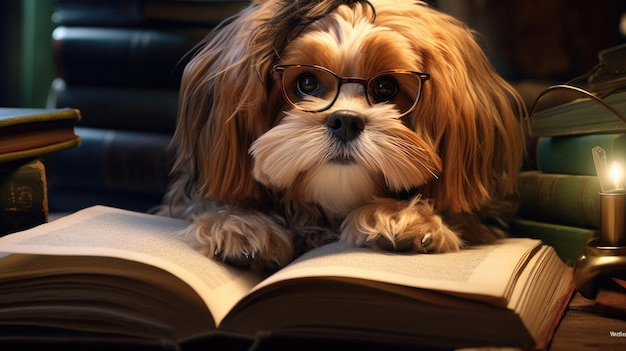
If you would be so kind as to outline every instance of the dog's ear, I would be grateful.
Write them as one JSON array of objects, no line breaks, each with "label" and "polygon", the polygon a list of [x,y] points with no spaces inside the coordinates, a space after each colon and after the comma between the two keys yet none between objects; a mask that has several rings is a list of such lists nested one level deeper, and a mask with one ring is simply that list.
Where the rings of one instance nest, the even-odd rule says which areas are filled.
[{"label": "dog's ear", "polygon": [[412,36],[416,51],[421,58],[420,65],[432,78],[424,84],[422,95],[413,119],[415,131],[430,139],[442,160],[443,171],[439,179],[430,183],[423,188],[424,195],[435,200],[436,207],[445,212],[457,212],[477,210],[492,196],[508,194],[515,189],[515,178],[521,167],[525,151],[521,120],[526,117],[526,110],[522,100],[516,91],[494,71],[482,49],[475,40],[474,33],[461,22],[426,6],[414,5],[410,16],[404,16],[396,28],[406,35]]},{"label": "dog's ear", "polygon": [[252,164],[248,152],[249,145],[272,124],[268,95],[272,60],[264,60],[252,51],[274,54],[270,43],[265,48],[258,40],[252,50],[254,34],[264,10],[256,7],[250,7],[230,19],[198,45],[185,69],[181,83],[177,128],[171,144],[178,152],[173,172],[188,177],[186,187],[188,192],[195,192],[206,198],[212,198],[227,202],[235,202],[258,197],[261,186],[251,176]]}]

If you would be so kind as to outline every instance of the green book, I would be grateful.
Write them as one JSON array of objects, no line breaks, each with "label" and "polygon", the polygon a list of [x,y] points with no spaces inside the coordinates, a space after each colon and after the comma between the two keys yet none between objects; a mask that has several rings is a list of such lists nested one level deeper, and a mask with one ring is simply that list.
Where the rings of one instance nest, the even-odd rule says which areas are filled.
[{"label": "green book", "polygon": [[0,235],[26,229],[47,222],[48,216],[48,207],[47,192],[45,170],[43,163],[36,159],[25,163],[10,163],[0,164]]},{"label": "green book", "polygon": [[4,108],[0,108],[0,163],[9,162],[31,158],[55,151],[77,146],[80,144],[80,137],[74,133],[74,124],[81,119],[80,112],[75,109],[66,108],[60,109]]},{"label": "green book", "polygon": [[606,152],[609,162],[613,160],[621,162],[626,165],[626,134],[618,133],[620,134],[595,134],[571,136],[551,137],[542,137],[538,138],[536,151],[537,167],[544,173],[560,173],[565,174],[597,176],[591,151],[593,147],[598,146],[602,147]]},{"label": "green book", "polygon": [[510,223],[512,236],[517,237],[523,237],[541,240],[545,244],[552,246],[563,261],[569,264],[573,264],[584,252],[585,247],[589,240],[599,234],[598,229],[569,226],[545,222],[529,220],[528,219],[516,218]]},{"label": "green book", "polygon": [[601,188],[597,176],[554,174],[544,173],[540,171],[526,171],[520,173],[517,179],[520,205],[520,216],[525,218],[567,225],[596,228],[600,228],[600,202],[599,195]]}]

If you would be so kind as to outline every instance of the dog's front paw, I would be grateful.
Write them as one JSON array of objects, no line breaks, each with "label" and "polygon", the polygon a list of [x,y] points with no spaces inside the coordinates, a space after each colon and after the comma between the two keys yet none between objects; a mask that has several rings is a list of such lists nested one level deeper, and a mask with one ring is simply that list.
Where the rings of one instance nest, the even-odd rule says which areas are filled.
[{"label": "dog's front paw", "polygon": [[289,263],[293,258],[293,246],[290,234],[271,217],[266,214],[254,211],[221,210],[207,212],[196,218],[188,230],[193,232],[201,246],[201,250],[206,256],[214,258],[234,266],[256,270],[275,270]]},{"label": "dog's front paw", "polygon": [[374,245],[389,251],[418,252],[425,253],[436,253],[458,251],[463,245],[462,240],[444,224],[441,217],[436,214],[430,204],[417,197],[410,201],[399,201],[392,199],[377,199],[372,203],[357,209],[350,214],[343,223],[341,240],[357,246],[363,246]]}]

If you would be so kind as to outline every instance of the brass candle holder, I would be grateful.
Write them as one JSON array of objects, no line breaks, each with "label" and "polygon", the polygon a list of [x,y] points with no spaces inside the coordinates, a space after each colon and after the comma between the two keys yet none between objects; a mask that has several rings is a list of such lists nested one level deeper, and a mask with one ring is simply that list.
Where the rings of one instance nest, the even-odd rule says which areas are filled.
[{"label": "brass candle holder", "polygon": [[601,288],[611,287],[611,277],[626,277],[626,193],[620,171],[610,172],[606,165],[606,158],[601,148],[595,146],[593,153],[596,168],[603,192],[599,194],[600,198],[601,224],[599,238],[591,241],[587,244],[584,254],[576,262],[574,268],[574,282],[581,295],[590,299],[594,299]]},{"label": "brass candle holder", "polygon": [[601,231],[600,238],[593,240],[587,244],[584,254],[577,261],[574,267],[574,279],[577,289],[583,297],[594,299],[600,288],[610,286],[610,278],[626,274],[626,233],[624,232],[626,219],[626,193],[600,193],[601,215]]}]

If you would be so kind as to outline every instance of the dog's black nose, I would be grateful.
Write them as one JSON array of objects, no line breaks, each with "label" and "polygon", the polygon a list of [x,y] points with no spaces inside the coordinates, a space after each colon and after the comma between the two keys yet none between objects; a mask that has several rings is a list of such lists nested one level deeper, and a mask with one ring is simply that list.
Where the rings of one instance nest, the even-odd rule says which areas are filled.
[{"label": "dog's black nose", "polygon": [[351,140],[358,136],[358,134],[364,130],[365,126],[365,119],[358,114],[349,110],[338,110],[329,115],[326,121],[326,125],[333,135],[344,142]]}]

